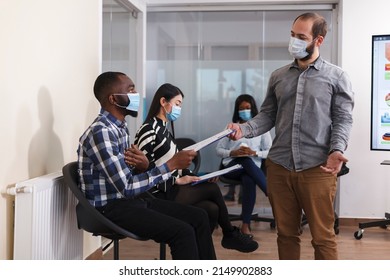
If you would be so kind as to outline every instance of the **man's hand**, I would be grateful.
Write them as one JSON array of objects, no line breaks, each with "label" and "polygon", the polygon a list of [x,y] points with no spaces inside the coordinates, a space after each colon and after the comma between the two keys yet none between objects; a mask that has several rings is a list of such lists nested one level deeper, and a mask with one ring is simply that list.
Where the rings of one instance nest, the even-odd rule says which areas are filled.
[{"label": "man's hand", "polygon": [[235,130],[234,132],[228,135],[229,138],[233,140],[237,140],[243,137],[242,132],[238,124],[234,123],[231,123],[227,125],[227,128],[234,130]]},{"label": "man's hand", "polygon": [[171,159],[167,161],[167,164],[170,171],[177,169],[181,169],[188,168],[192,162],[193,158],[197,156],[197,152],[194,150],[184,150],[177,152]]},{"label": "man's hand", "polygon": [[125,161],[129,166],[133,168],[138,172],[145,172],[149,166],[149,160],[141,150],[140,151],[137,145],[131,144],[131,147],[126,150],[125,153]]},{"label": "man's hand", "polygon": [[343,162],[348,162],[348,159],[340,152],[339,151],[335,151],[329,155],[327,161],[326,166],[321,166],[321,169],[326,172],[331,174],[336,175],[340,172]]}]

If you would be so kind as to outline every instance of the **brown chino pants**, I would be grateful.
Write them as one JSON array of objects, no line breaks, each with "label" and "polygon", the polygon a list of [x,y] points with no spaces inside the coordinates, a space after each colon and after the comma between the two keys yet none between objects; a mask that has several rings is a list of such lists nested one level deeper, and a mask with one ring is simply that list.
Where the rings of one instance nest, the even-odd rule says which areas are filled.
[{"label": "brown chino pants", "polygon": [[336,191],[336,183],[337,179],[336,175],[332,175],[324,172],[318,167],[298,172],[286,170],[283,166],[274,163],[270,160],[267,160],[267,176],[268,194],[275,218],[277,227],[277,239],[279,259],[300,259],[300,247],[301,223],[302,211],[305,213],[312,237],[312,245],[314,249],[314,259],[320,259],[333,260],[338,258],[336,238],[334,230],[334,202]]}]

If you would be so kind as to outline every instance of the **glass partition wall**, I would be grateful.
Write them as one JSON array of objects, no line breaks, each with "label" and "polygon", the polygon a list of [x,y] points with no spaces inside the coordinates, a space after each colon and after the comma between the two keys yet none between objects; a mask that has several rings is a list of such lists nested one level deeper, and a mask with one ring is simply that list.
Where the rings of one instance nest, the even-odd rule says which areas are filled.
[{"label": "glass partition wall", "polygon": [[[147,22],[146,105],[147,109],[156,89],[163,83],[171,83],[179,87],[184,93],[184,99],[181,116],[175,123],[175,137],[188,137],[198,141],[202,140],[224,129],[227,123],[231,121],[235,98],[239,95],[245,93],[253,95],[259,106],[264,98],[269,77],[272,71],[292,61],[287,49],[289,40],[292,21],[300,14],[308,10],[300,6],[300,10],[266,9],[233,11],[230,7],[229,11],[157,11],[153,10],[147,13]],[[336,11],[334,6],[330,5],[320,10],[309,10],[321,13],[327,20],[329,25],[329,31],[324,43],[321,48],[321,55],[326,59],[337,64],[336,41]],[[217,144],[213,144],[201,150],[202,162],[200,172],[210,172],[218,169],[220,160],[216,155],[215,148]]]},{"label": "glass partition wall", "polygon": [[102,71],[119,71],[127,74],[134,79],[137,79],[137,62],[136,58],[137,52],[137,44],[135,43],[137,28],[138,12],[129,6],[127,7],[114,0],[103,0],[103,21],[102,26],[103,30],[102,35]]},{"label": "glass partition wall", "polygon": [[[116,71],[125,73],[132,79],[136,86],[136,88],[140,93],[140,97],[144,96],[144,79],[143,75],[144,57],[143,53],[144,45],[143,31],[144,29],[143,14],[141,10],[133,4],[131,0],[103,0],[102,33],[102,72],[111,71]],[[134,139],[136,129],[142,124],[142,117],[137,118],[127,117],[130,133],[131,140]],[[142,105],[141,107],[141,117],[142,115]],[[141,99],[141,104],[143,103]]]}]

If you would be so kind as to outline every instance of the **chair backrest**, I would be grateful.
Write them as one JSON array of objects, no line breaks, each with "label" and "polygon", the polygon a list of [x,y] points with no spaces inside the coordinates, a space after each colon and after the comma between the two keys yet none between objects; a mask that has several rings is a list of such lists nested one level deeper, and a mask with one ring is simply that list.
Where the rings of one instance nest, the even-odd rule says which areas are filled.
[{"label": "chair backrest", "polygon": [[[178,148],[178,150],[182,150],[187,147],[196,143],[193,139],[189,138],[177,138],[176,137],[175,142]],[[189,169],[194,173],[197,174],[200,168],[201,162],[201,156],[199,151],[197,151],[197,156],[193,159],[193,163],[190,167]]]},{"label": "chair backrest", "polygon": [[77,199],[79,203],[76,207],[76,214],[79,228],[91,233],[94,235],[100,235],[110,239],[119,239],[123,238],[128,237],[139,240],[147,240],[136,235],[128,231],[117,225],[100,213],[97,209],[92,206],[86,198],[83,193],[78,186],[79,182],[78,166],[77,162],[71,162],[66,165],[62,168],[65,183],[71,190]]},{"label": "chair backrest", "polygon": [[349,173],[349,168],[347,167],[345,162],[343,162],[342,167],[338,174],[336,175],[339,177],[345,175]]},{"label": "chair backrest", "polygon": [[[241,181],[240,180],[236,180],[228,178],[224,177],[226,176],[220,175],[219,178],[220,181],[226,184],[231,185],[240,185],[241,183]],[[222,161],[222,159],[220,163],[219,170],[220,170],[224,168]]]}]

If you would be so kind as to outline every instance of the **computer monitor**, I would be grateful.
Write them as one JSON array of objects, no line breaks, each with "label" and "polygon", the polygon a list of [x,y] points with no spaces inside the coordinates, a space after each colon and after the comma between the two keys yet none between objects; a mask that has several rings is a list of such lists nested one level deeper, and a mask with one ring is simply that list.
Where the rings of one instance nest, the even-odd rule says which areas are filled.
[{"label": "computer monitor", "polygon": [[371,91],[371,150],[390,151],[390,35],[372,35],[372,56]]}]

